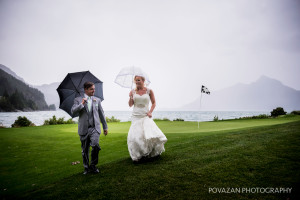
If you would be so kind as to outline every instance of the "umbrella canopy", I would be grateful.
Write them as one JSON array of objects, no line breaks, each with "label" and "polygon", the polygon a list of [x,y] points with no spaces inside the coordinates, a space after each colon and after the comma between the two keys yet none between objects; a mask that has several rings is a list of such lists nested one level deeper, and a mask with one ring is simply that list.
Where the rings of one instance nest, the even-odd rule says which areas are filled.
[{"label": "umbrella canopy", "polygon": [[127,88],[132,88],[132,87],[134,83],[134,77],[137,76],[141,76],[145,78],[145,84],[148,85],[150,84],[150,81],[148,75],[144,72],[138,67],[132,66],[128,67],[126,67],[122,69],[121,70],[118,74],[115,80],[115,84],[116,83],[121,86]]},{"label": "umbrella canopy", "polygon": [[60,99],[60,103],[59,108],[60,108],[65,111],[72,117],[76,117],[79,115],[72,115],[71,110],[72,107],[74,103],[74,99],[79,96],[84,97],[84,83],[90,81],[88,82],[93,82],[95,85],[95,92],[94,96],[100,98],[102,102],[104,100],[103,95],[103,82],[101,81],[88,71],[82,71],[84,72],[68,73],[67,75],[63,81],[61,83],[57,89]]}]

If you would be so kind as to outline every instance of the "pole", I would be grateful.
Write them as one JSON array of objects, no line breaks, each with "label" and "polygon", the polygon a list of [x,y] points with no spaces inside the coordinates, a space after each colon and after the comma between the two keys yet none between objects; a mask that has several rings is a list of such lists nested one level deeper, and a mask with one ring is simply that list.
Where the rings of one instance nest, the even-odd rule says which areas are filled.
[{"label": "pole", "polygon": [[199,124],[200,118],[201,106],[202,94],[202,90],[201,92],[200,101],[199,114],[198,127],[199,130]]}]

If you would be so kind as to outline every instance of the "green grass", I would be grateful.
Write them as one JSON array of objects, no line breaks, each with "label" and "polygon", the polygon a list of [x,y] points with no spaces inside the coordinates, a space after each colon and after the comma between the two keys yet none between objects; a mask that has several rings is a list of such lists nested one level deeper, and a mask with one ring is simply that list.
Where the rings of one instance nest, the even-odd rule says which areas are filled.
[{"label": "green grass", "polygon": [[[0,176],[1,180],[0,191],[1,198],[38,199],[177,199],[284,199],[288,197],[295,198],[299,189],[300,173],[300,116],[288,116],[271,119],[232,120],[213,122],[201,122],[199,130],[196,122],[172,122],[162,121],[156,123],[167,136],[166,151],[160,158],[137,164],[133,164],[128,154],[126,137],[131,123],[109,123],[109,136],[100,136],[100,145],[102,149],[99,154],[99,164],[100,174],[85,176],[81,174],[83,170],[79,137],[77,133],[77,125],[62,125],[35,127],[0,129]],[[209,187],[239,188],[246,187],[286,187],[292,188],[292,194],[215,194],[208,192]],[[79,165],[70,165],[74,161],[81,161]]]}]

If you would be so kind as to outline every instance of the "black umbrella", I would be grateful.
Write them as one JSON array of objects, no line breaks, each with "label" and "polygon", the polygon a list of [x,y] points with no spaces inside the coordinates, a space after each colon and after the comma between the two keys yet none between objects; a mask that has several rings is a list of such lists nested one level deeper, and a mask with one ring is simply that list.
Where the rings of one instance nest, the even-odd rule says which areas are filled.
[{"label": "black umbrella", "polygon": [[103,95],[103,82],[101,81],[88,71],[82,71],[84,72],[69,73],[61,83],[57,89],[60,99],[60,104],[59,108],[67,112],[73,118],[79,116],[77,115],[72,115],[71,110],[72,107],[74,103],[74,99],[79,96],[84,97],[84,83],[88,81],[93,82],[95,85],[95,92],[94,96],[100,98],[102,102],[104,100]]}]

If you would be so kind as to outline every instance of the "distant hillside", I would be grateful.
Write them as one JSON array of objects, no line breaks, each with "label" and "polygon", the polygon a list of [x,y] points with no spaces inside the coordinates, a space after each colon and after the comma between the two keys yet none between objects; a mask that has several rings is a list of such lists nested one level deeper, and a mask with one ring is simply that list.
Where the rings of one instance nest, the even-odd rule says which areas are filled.
[{"label": "distant hillside", "polygon": [[[283,107],[284,109],[289,111],[294,110],[300,110],[300,91],[291,88],[284,85],[279,81],[265,76],[261,76],[256,82],[249,84],[244,84],[240,83],[228,88],[216,91],[211,91],[210,95],[202,94],[201,110],[236,111],[250,111],[271,110],[277,107]],[[180,110],[193,110],[198,111],[200,108],[200,93],[199,97],[194,101],[180,108]]]},{"label": "distant hillside", "polygon": [[7,73],[20,80],[23,82],[25,82],[23,78],[19,77],[17,74],[7,67],[1,64],[0,65],[0,69],[1,69]]},{"label": "distant hillside", "polygon": [[59,106],[59,98],[58,94],[56,90],[60,83],[61,82],[53,82],[55,83],[48,84],[44,84],[40,86],[32,86],[38,89],[43,92],[44,96],[45,94],[45,99],[49,106],[51,104],[55,104],[56,108],[60,107]]},{"label": "distant hillside", "polygon": [[45,100],[43,93],[36,89],[29,86],[22,81],[16,78],[10,74],[1,69],[0,70],[0,111],[15,111],[19,110],[22,111],[45,110],[50,110]]}]

